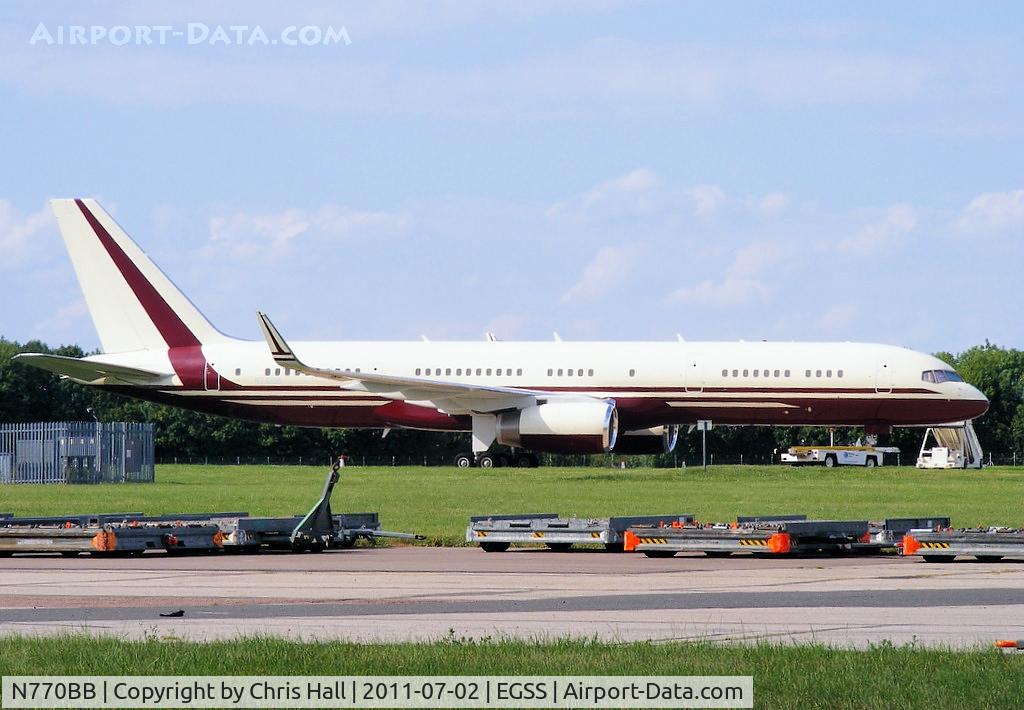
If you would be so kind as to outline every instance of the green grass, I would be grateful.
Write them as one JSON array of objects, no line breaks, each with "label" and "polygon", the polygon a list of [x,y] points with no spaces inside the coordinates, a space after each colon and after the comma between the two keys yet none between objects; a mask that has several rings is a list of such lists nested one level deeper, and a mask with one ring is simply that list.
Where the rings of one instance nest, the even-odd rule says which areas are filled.
[{"label": "green grass", "polygon": [[883,708],[1016,707],[1024,695],[1024,656],[985,652],[959,652],[883,646],[861,652],[810,646],[718,646],[707,644],[615,644],[580,641],[537,643],[512,641],[466,642],[455,639],[431,644],[400,644],[298,643],[272,638],[257,638],[205,644],[163,641],[126,642],[103,638],[67,637],[46,639],[0,638],[0,675],[64,674],[143,675],[209,674],[214,675],[414,675],[453,674],[476,675],[536,674],[753,675],[756,707],[857,708]]},{"label": "green grass", "polygon": [[[593,517],[636,514],[694,513],[704,521],[728,521],[738,514],[804,513],[812,517],[870,519],[898,516],[952,516],[954,526],[995,525],[1024,525],[1024,468],[997,467],[976,471],[921,471],[911,468],[859,469],[794,468],[779,466],[718,466],[708,469],[618,469],[589,468],[499,469],[492,470],[412,467],[346,468],[332,498],[334,511],[379,511],[384,528],[424,533],[434,544],[460,544],[470,515],[496,513],[555,512],[565,515]],[[157,513],[246,510],[256,515],[291,515],[306,512],[319,495],[326,471],[317,467],[159,465],[155,484],[113,484],[64,486],[0,485],[0,511],[39,515],[128,510]]]}]

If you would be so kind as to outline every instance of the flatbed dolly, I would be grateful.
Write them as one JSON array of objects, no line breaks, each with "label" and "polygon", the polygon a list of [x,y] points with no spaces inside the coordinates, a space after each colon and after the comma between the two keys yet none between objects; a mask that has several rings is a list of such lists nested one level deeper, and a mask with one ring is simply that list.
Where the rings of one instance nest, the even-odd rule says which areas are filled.
[{"label": "flatbed dolly", "polygon": [[601,544],[610,552],[622,552],[626,530],[632,526],[641,525],[653,526],[691,523],[695,520],[692,514],[625,516],[602,518],[562,518],[556,513],[535,513],[531,514],[508,514],[473,516],[466,530],[466,542],[478,544],[485,552],[503,552],[513,544],[540,543],[555,551],[567,551],[575,544]]},{"label": "flatbed dolly", "polygon": [[330,498],[339,477],[336,465],[327,478],[321,498],[305,516],[252,518],[245,512],[196,513],[147,516],[140,513],[114,513],[62,516],[8,517],[0,519],[0,557],[20,553],[59,553],[68,557],[86,553],[98,555],[137,556],[149,551],[164,551],[171,554],[206,553],[223,551],[256,552],[262,549],[309,551],[351,547],[361,538],[375,543],[378,538],[423,539],[420,535],[382,530],[377,513],[354,513],[332,514]]},{"label": "flatbed dolly", "polygon": [[670,557],[679,552],[700,552],[710,557],[726,557],[736,553],[746,552],[764,556],[795,554],[825,554],[870,553],[896,548],[904,531],[936,521],[948,523],[948,518],[910,518],[892,519],[879,523],[863,520],[840,521],[830,520],[807,520],[805,515],[781,515],[740,517],[732,524],[687,524],[667,527],[639,526],[630,527],[625,534],[625,551],[641,552],[650,557]]},{"label": "flatbed dolly", "polygon": [[904,556],[919,556],[926,562],[941,563],[954,561],[958,556],[971,556],[982,562],[995,562],[1007,557],[1024,558],[1024,529],[1003,527],[951,529],[947,526],[928,529],[910,530],[903,539],[902,552]]}]

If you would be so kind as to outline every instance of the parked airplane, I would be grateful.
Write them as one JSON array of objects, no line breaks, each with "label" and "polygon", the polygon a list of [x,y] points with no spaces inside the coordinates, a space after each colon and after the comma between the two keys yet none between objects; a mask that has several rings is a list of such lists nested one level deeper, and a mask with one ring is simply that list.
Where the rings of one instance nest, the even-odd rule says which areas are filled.
[{"label": "parked airplane", "polygon": [[881,433],[895,426],[924,426],[974,418],[988,410],[988,400],[939,358],[899,347],[863,343],[657,342],[473,342],[287,342],[263,312],[258,315],[266,343],[234,339],[217,330],[93,199],[62,199],[51,202],[105,353],[78,359],[44,354],[19,354],[18,360],[84,384],[147,400],[252,421],[318,427],[396,428],[472,432],[472,453],[460,457],[459,465],[495,465],[499,458],[487,452],[495,442],[515,448],[517,465],[537,465],[530,452],[595,452],[650,453],[672,450],[679,426],[705,420],[734,425],[863,425],[868,432]]}]

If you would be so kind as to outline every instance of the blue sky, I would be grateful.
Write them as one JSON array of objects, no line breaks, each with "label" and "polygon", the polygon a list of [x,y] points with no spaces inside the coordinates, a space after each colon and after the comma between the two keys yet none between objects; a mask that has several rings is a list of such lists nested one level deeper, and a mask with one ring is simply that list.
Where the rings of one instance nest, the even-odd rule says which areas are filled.
[{"label": "blue sky", "polygon": [[[0,6],[0,335],[99,346],[46,201],[49,197],[96,196],[219,328],[257,340],[255,310],[267,310],[288,338],[300,339],[477,339],[489,330],[506,339],[629,339],[868,340],[955,351],[983,341],[1024,347],[1024,9],[1015,3],[637,3],[585,2],[190,3],[6,3]],[[287,26],[344,27],[351,43],[319,46],[169,42],[161,46],[30,42],[41,22],[51,35],[66,26],[244,26],[276,39]]]}]

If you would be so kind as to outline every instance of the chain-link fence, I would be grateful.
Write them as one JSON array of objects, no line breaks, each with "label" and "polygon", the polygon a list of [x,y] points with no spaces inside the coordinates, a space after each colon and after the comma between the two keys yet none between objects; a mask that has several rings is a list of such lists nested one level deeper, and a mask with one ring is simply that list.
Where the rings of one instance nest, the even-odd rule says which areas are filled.
[{"label": "chain-link fence", "polygon": [[152,482],[154,478],[154,425],[137,423],[61,422],[0,424],[0,483],[88,483],[111,482]]}]

